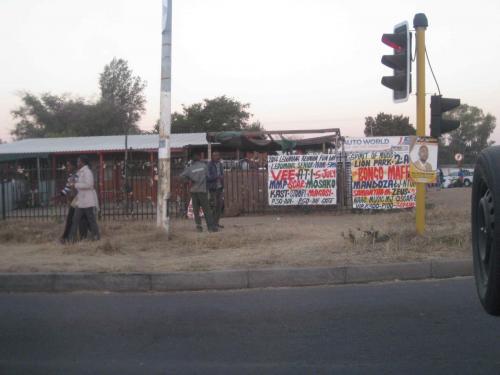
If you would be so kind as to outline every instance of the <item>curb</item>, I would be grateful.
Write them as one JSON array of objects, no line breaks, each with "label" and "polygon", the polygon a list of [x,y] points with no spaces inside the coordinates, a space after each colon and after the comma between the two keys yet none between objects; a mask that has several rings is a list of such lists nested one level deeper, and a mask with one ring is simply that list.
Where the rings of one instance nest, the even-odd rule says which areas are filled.
[{"label": "curb", "polygon": [[404,263],[373,265],[357,265],[340,267],[284,268],[253,270],[240,270],[193,272],[147,273],[0,273],[0,292],[75,292],[80,291],[145,292],[186,291],[241,289],[275,287],[292,287],[349,284],[401,280],[439,279],[472,275],[472,259],[449,261],[443,260],[415,263]]}]

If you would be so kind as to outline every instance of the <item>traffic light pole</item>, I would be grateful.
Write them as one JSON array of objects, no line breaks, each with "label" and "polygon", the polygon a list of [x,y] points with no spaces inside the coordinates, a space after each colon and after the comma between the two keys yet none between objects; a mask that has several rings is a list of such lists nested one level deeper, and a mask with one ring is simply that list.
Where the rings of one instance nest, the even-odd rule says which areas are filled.
[{"label": "traffic light pole", "polygon": [[[422,13],[414,15],[414,27],[416,31],[416,45],[417,85],[417,125],[416,136],[425,136],[425,84],[425,33],[428,23],[426,16]],[[422,183],[417,183],[416,208],[416,232],[421,235],[425,233],[425,218],[426,184]]]}]

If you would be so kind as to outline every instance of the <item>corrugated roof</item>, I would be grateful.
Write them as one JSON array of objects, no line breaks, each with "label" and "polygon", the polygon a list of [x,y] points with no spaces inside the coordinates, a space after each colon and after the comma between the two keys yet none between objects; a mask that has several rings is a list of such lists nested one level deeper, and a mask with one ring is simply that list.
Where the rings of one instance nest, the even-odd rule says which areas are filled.
[{"label": "corrugated roof", "polygon": [[[125,138],[122,134],[117,136],[68,137],[58,138],[49,138],[27,139],[5,144],[0,144],[0,154],[42,154],[53,153],[76,152],[115,151],[125,150]],[[207,145],[206,133],[183,133],[181,134],[171,134],[171,148],[181,148],[188,145]],[[137,150],[149,150],[158,148],[159,140],[159,135],[155,134],[148,134],[144,135],[130,135],[128,138],[128,147]]]}]

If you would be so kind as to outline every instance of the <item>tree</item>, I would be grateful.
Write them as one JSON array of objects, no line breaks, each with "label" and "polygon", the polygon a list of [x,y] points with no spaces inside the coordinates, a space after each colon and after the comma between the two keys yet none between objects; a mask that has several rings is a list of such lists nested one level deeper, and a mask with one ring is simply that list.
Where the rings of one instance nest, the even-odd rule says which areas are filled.
[{"label": "tree", "polygon": [[182,113],[174,112],[172,115],[172,133],[214,132],[223,131],[263,130],[259,121],[251,122],[252,115],[248,110],[250,104],[246,103],[242,103],[234,99],[223,96],[212,99],[206,99],[202,102],[193,104],[189,106],[183,106]]},{"label": "tree", "polygon": [[108,120],[112,123],[110,126],[121,124],[124,134],[136,134],[140,133],[137,123],[145,110],[146,99],[143,93],[147,83],[138,76],[134,76],[126,60],[113,58],[111,62],[105,66],[103,71],[100,76],[99,83],[101,91],[101,95],[100,104],[104,106],[109,112],[110,116]]},{"label": "tree", "polygon": [[11,111],[12,116],[18,120],[15,128],[11,133],[16,139],[61,136],[72,136],[79,135],[79,128],[86,129],[88,125],[87,120],[90,105],[80,98],[73,98],[68,95],[57,96],[49,93],[44,93],[39,97],[29,92],[25,92],[21,94],[22,105],[18,109]]},{"label": "tree", "polygon": [[409,122],[409,117],[405,117],[402,115],[393,115],[382,113],[380,113],[374,118],[370,116],[365,118],[365,125],[364,134],[367,136],[392,136],[415,135],[416,133],[415,129]]},{"label": "tree", "polygon": [[454,131],[444,135],[440,138],[439,161],[442,164],[455,164],[454,156],[457,152],[464,155],[464,164],[474,164],[480,152],[485,148],[495,143],[489,139],[496,126],[496,118],[489,113],[485,115],[480,108],[464,104],[449,112],[447,118],[460,121],[460,127]]},{"label": "tree", "polygon": [[101,98],[96,102],[91,102],[69,94],[59,95],[44,93],[39,96],[29,92],[21,92],[21,106],[10,113],[18,121],[11,133],[16,139],[48,137],[88,136],[105,135],[117,135],[126,133],[133,134],[141,133],[137,123],[144,111],[145,101],[143,94],[145,83],[138,77],[134,77],[126,62],[122,60],[113,59],[111,63],[105,66],[104,71],[100,76]]}]

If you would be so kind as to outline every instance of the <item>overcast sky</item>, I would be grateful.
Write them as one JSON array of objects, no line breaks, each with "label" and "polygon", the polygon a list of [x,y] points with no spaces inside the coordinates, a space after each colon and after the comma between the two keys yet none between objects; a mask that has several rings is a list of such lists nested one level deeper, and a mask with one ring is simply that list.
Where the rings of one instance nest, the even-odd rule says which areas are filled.
[{"label": "overcast sky", "polygon": [[[339,127],[343,135],[362,136],[365,116],[375,116],[380,112],[408,115],[415,126],[415,97],[402,104],[393,104],[390,90],[380,84],[381,77],[392,72],[380,63],[381,55],[393,52],[380,41],[382,33],[391,32],[395,24],[407,20],[412,28],[414,14],[422,12],[427,15],[429,26],[426,33],[427,49],[443,95],[479,107],[500,119],[500,75],[499,70],[500,0],[479,0],[465,3],[454,0],[388,0],[366,1],[316,0],[173,0],[172,110],[209,98],[226,95],[251,105],[250,110],[267,130]],[[0,138],[7,140],[15,123],[9,112],[20,104],[18,91],[70,93],[90,99],[98,99],[98,75],[113,57],[125,58],[134,72],[147,81],[147,112],[141,121],[142,129],[151,129],[159,115],[161,32],[161,0],[0,0]],[[438,92],[427,68],[427,94]],[[492,138],[500,144],[500,123]]]}]

